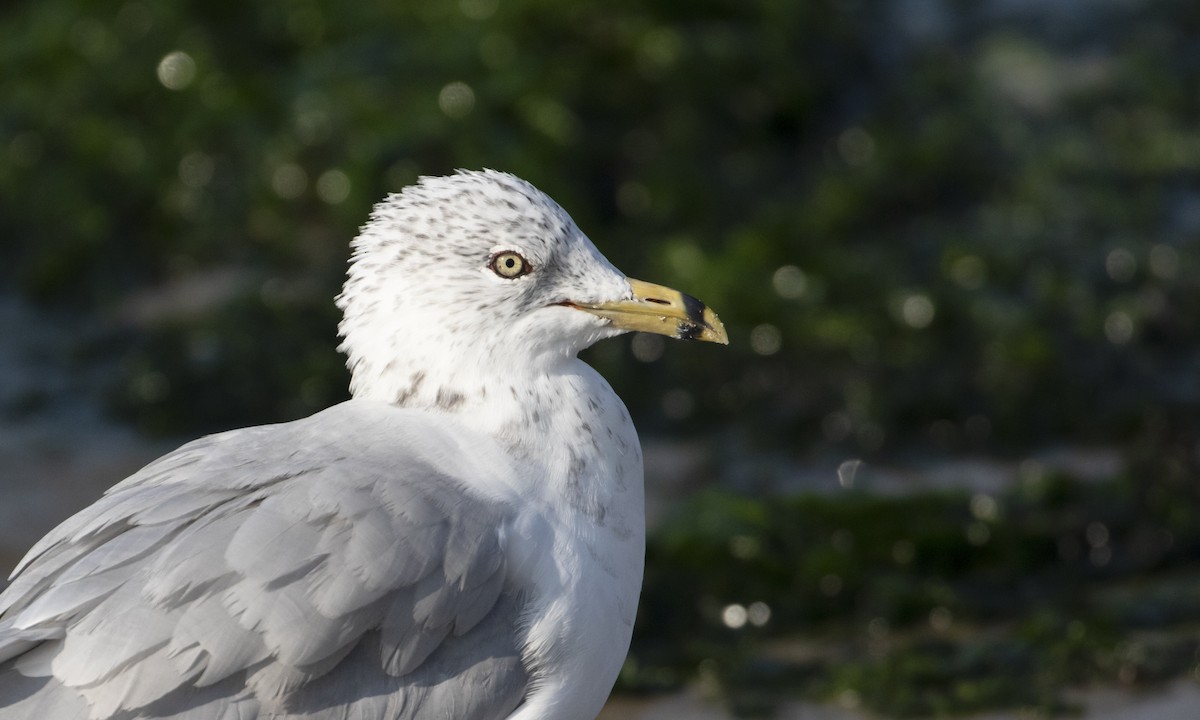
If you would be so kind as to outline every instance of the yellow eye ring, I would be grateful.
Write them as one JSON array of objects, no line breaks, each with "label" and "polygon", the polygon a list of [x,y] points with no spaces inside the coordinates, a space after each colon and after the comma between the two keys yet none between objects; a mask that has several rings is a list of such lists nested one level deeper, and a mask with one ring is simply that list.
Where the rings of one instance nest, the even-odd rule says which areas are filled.
[{"label": "yellow eye ring", "polygon": [[501,251],[492,256],[488,266],[495,274],[504,279],[516,279],[531,272],[532,268],[523,256],[513,251]]}]

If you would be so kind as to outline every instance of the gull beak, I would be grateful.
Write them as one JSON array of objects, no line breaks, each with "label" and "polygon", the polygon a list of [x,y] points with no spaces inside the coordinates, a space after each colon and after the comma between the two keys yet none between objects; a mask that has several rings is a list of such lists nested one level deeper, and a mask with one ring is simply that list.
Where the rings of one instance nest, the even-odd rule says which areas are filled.
[{"label": "gull beak", "polygon": [[614,327],[626,330],[653,333],[681,339],[706,341],[727,345],[728,341],[726,330],[717,315],[703,303],[695,298],[670,288],[638,280],[628,279],[633,295],[633,299],[598,303],[569,302],[564,304],[609,320]]}]

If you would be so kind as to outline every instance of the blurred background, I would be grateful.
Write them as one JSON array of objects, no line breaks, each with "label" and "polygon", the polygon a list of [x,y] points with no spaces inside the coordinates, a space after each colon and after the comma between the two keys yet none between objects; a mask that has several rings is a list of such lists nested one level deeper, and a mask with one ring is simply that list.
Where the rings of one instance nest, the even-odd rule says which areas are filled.
[{"label": "blurred background", "polygon": [[623,271],[696,294],[718,310],[732,337],[730,347],[686,346],[643,335],[602,344],[587,353],[628,404],[646,443],[651,528],[648,573],[636,638],[608,717],[935,717],[966,715],[1191,718],[1200,699],[1200,93],[1200,5],[1192,0],[719,0],[576,3],[530,0],[347,3],[22,0],[0,10],[0,561],[7,569],[37,537],[144,462],[201,433],[304,416],[346,397],[347,375],[335,350],[336,294],[352,238],[374,202],[423,175],[484,166],[514,172],[552,195]]}]

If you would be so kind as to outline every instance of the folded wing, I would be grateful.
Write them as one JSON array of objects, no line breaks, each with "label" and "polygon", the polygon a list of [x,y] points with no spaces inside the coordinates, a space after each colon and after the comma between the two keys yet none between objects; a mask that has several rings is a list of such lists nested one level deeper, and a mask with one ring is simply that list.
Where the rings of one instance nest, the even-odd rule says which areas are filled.
[{"label": "folded wing", "polygon": [[520,590],[508,577],[503,539],[509,511],[472,488],[442,428],[402,411],[352,401],[301,421],[210,436],[185,446],[148,466],[47,536],[31,550],[0,599],[0,718],[166,717],[193,720],[220,718],[412,718],[431,715],[484,720],[506,717],[522,700],[529,677],[520,660]]}]

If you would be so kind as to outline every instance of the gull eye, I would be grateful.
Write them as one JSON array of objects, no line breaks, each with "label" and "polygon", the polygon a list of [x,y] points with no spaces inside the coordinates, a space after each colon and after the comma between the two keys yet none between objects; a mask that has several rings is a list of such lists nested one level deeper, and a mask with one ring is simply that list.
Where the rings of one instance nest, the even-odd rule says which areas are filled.
[{"label": "gull eye", "polygon": [[513,251],[502,251],[493,255],[489,263],[489,268],[497,275],[505,279],[516,279],[531,272],[532,268],[523,256]]}]

